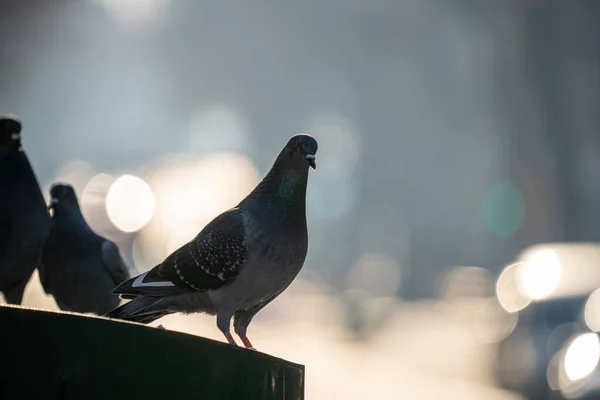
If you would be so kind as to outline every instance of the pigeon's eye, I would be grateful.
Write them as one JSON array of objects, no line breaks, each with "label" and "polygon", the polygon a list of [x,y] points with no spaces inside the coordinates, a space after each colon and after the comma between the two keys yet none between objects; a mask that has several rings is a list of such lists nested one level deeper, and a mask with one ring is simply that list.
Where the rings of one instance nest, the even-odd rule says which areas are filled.
[{"label": "pigeon's eye", "polygon": [[294,143],[293,148],[294,152],[298,152],[299,150],[298,144],[296,143]]}]

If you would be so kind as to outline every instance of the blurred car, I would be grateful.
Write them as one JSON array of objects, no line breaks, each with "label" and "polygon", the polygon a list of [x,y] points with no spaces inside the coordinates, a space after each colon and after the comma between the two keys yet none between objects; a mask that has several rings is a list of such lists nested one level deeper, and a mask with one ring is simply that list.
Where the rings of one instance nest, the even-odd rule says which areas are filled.
[{"label": "blurred car", "polygon": [[496,294],[500,303],[507,312],[519,314],[514,331],[499,343],[496,367],[496,375],[499,386],[516,392],[531,400],[546,399],[600,399],[600,371],[597,364],[600,359],[600,341],[596,332],[600,331],[600,254],[600,244],[588,243],[550,243],[529,247],[517,256],[516,262],[505,268],[499,276],[496,286]]}]

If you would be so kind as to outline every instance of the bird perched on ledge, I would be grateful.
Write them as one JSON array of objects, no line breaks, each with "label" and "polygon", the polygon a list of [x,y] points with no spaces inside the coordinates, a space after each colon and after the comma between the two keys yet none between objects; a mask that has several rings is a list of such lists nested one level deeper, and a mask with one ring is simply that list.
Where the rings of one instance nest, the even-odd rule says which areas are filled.
[{"label": "bird perched on ledge", "polygon": [[21,138],[22,125],[17,117],[7,115],[0,118],[0,290],[3,294],[7,303],[16,304],[21,304],[26,285],[39,262],[43,246],[50,228],[50,217],[36,177],[28,158],[22,147]]},{"label": "bird perched on ledge", "polygon": [[230,320],[234,317],[234,329],[246,348],[253,348],[247,336],[247,328],[254,316],[288,287],[302,268],[308,250],[308,238],[306,216],[306,192],[309,168],[316,169],[315,157],[318,146],[315,138],[306,134],[299,134],[292,137],[280,153],[270,171],[251,193],[236,206],[213,219],[196,237],[170,255],[160,264],[149,271],[122,283],[112,292],[134,300],[109,312],[105,316],[144,323],[149,323],[166,315],[177,312],[188,313],[200,312],[216,315],[217,325],[230,344],[237,345],[230,331]]},{"label": "bird perched on ledge", "polygon": [[50,189],[51,201],[49,207],[53,212],[50,232],[44,246],[40,271],[40,280],[46,293],[53,295],[56,302],[62,310],[101,315],[119,305],[119,299],[111,294],[112,288],[130,278],[129,270],[122,259],[117,246],[113,242],[98,235],[90,228],[83,216],[74,190],[70,185],[55,184]]}]

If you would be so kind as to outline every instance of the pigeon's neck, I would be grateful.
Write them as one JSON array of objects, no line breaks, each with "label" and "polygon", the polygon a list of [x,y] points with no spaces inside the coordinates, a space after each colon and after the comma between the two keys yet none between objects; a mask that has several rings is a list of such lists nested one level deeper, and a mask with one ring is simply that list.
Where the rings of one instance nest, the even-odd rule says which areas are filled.
[{"label": "pigeon's neck", "polygon": [[248,209],[256,209],[257,212],[265,211],[281,219],[291,220],[305,223],[306,219],[306,192],[308,177],[308,166],[306,162],[300,163],[287,162],[280,156],[266,176],[257,186],[240,204],[241,207]]},{"label": "pigeon's neck", "polygon": [[21,142],[12,142],[4,143],[0,141],[0,147],[7,149],[8,149],[19,152],[23,152],[23,149],[21,144],[19,143]]},{"label": "pigeon's neck", "polygon": [[78,204],[67,204],[63,205],[58,205],[54,207],[54,212],[53,219],[58,220],[56,221],[75,223],[83,226],[88,227],[87,223],[84,218],[80,208]]},{"label": "pigeon's neck", "polygon": [[0,146],[4,148],[9,148],[18,151],[22,151],[22,146],[21,139],[13,139],[12,137],[13,133],[4,132],[0,132]]}]

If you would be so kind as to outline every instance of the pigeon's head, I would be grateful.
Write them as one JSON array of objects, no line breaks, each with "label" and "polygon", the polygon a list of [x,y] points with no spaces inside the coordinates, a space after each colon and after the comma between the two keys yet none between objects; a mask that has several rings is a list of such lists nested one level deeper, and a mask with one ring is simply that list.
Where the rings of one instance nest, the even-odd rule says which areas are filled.
[{"label": "pigeon's head", "polygon": [[21,133],[22,125],[20,121],[16,116],[10,115],[7,115],[0,117],[0,146],[17,150],[21,150]]},{"label": "pigeon's head", "polygon": [[316,153],[318,149],[317,141],[311,136],[305,133],[301,133],[291,137],[283,151],[292,159],[294,163],[305,165],[307,164],[311,167],[316,170]]},{"label": "pigeon's head", "polygon": [[50,199],[49,209],[53,209],[55,212],[59,209],[65,208],[71,205],[73,205],[78,208],[77,198],[74,190],[72,186],[65,184],[58,183],[51,186],[50,191],[51,201]]}]

